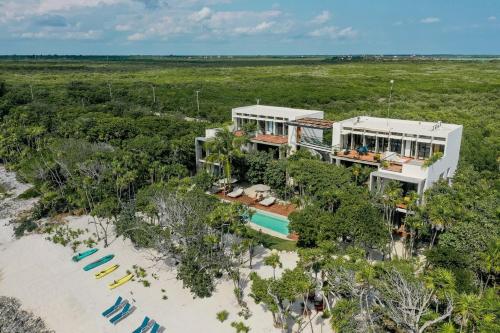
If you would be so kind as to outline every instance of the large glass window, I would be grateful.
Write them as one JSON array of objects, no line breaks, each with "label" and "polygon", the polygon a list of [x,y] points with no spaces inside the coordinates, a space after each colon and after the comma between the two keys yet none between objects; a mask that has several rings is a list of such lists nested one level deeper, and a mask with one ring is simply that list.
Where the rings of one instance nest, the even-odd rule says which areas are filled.
[{"label": "large glass window", "polygon": [[368,150],[373,151],[375,150],[376,140],[376,138],[371,136],[367,136],[365,139],[366,141],[366,145],[368,149]]},{"label": "large glass window", "polygon": [[271,121],[266,121],[266,134],[273,134],[273,122]]},{"label": "large glass window", "polygon": [[418,143],[418,148],[417,158],[422,159],[424,159],[429,158],[430,154],[430,144],[428,143]]},{"label": "large glass window", "polygon": [[391,152],[395,152],[399,154],[401,153],[401,140],[399,139],[391,139],[390,142],[390,150]]},{"label": "large glass window", "polygon": [[433,153],[435,153],[439,152],[444,153],[444,145],[438,144],[433,144]]},{"label": "large glass window", "polygon": [[363,146],[363,136],[361,135],[354,135],[354,148],[357,148]]},{"label": "large glass window", "polygon": [[387,147],[387,141],[388,139],[383,137],[379,137],[378,140],[378,145],[377,150],[378,152],[382,152],[386,151]]}]

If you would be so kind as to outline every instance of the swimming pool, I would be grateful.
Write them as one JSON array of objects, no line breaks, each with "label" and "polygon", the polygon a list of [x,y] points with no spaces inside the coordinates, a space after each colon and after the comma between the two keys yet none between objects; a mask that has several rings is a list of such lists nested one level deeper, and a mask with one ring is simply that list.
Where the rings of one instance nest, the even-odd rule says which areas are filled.
[{"label": "swimming pool", "polygon": [[263,227],[274,231],[284,235],[288,237],[289,231],[288,226],[289,222],[287,218],[274,215],[267,214],[261,211],[255,211],[251,218],[251,222]]}]

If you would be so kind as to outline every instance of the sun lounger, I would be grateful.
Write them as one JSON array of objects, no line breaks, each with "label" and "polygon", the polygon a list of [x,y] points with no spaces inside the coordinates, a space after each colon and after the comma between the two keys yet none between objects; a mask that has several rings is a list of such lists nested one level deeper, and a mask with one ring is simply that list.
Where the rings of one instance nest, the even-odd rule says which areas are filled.
[{"label": "sun lounger", "polygon": [[243,195],[243,191],[244,192],[242,188],[238,188],[227,194],[228,197],[234,198],[241,197],[239,196]]},{"label": "sun lounger", "polygon": [[259,202],[259,204],[267,207],[270,206],[275,203],[276,199],[275,197],[268,197],[263,200]]},{"label": "sun lounger", "polygon": [[106,317],[110,315],[115,312],[116,312],[117,309],[124,305],[125,302],[121,296],[119,296],[116,300],[114,304],[109,308],[102,313],[102,316]]},{"label": "sun lounger", "polygon": [[160,329],[160,325],[157,323],[155,323],[152,328],[150,332],[151,333],[158,333]]},{"label": "sun lounger", "polygon": [[146,316],[141,324],[138,328],[133,331],[133,333],[141,333],[146,331],[148,327],[149,321],[150,323],[150,318]]},{"label": "sun lounger", "polygon": [[120,321],[122,320],[135,310],[135,307],[132,307],[130,303],[127,302],[121,311],[121,312],[116,315],[110,319],[110,322],[115,325]]}]

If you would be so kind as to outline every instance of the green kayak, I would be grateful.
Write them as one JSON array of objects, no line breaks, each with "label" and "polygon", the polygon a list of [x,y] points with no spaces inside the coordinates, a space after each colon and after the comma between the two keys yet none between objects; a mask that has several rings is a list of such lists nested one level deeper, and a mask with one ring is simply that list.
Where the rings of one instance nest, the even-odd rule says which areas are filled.
[{"label": "green kayak", "polygon": [[98,260],[93,262],[89,264],[83,268],[84,271],[88,271],[95,268],[108,262],[114,258],[114,256],[113,254],[102,257]]},{"label": "green kayak", "polygon": [[78,254],[72,257],[72,260],[76,262],[77,262],[93,254],[99,250],[94,248],[93,248]]}]

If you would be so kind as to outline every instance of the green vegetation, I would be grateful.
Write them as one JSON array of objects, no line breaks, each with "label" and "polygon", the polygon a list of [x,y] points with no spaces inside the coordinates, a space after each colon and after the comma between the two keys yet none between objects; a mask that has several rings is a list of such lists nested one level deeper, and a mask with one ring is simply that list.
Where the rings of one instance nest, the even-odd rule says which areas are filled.
[{"label": "green vegetation", "polygon": [[217,318],[221,323],[228,319],[229,315],[229,312],[225,310],[223,310],[219,312],[216,315]]},{"label": "green vegetation", "polygon": [[[250,268],[255,248],[259,243],[274,249],[299,250],[298,267],[266,279],[252,273],[251,297],[271,311],[275,325],[284,328],[290,321],[302,328],[315,318],[305,309],[299,317],[290,310],[294,302],[324,307],[323,315],[337,331],[470,332],[499,332],[498,318],[499,238],[499,171],[500,132],[498,107],[500,92],[500,63],[496,61],[442,61],[340,62],[321,58],[295,60],[258,58],[229,60],[114,58],[110,61],[85,58],[26,60],[0,59],[0,160],[18,173],[18,177],[36,186],[22,197],[40,195],[32,214],[15,224],[17,236],[36,229],[39,218],[75,211],[91,214],[95,239],[108,245],[109,230],[129,239],[138,247],[155,248],[166,262],[176,266],[177,277],[197,297],[210,297],[220,277],[230,277],[243,318],[248,315],[243,293],[247,277],[241,268],[248,261]],[[279,240],[249,229],[246,225],[247,209],[237,204],[225,204],[204,193],[217,179],[206,173],[195,174],[194,139],[208,129],[230,120],[230,108],[254,103],[257,97],[265,104],[324,110],[327,118],[337,120],[358,115],[387,116],[388,81],[396,80],[390,117],[464,124],[459,169],[451,184],[440,182],[420,198],[395,183],[388,184],[378,193],[369,193],[365,185],[369,169],[355,166],[348,168],[325,164],[304,150],[277,162],[267,153],[241,154],[239,149],[246,139],[223,130],[209,145],[212,159],[224,165],[225,178],[236,176],[252,182],[271,185],[277,196],[292,201],[301,209],[290,216],[290,228],[299,234],[298,242]],[[62,244],[81,242],[69,231],[53,229],[50,239]],[[264,261],[274,269],[281,265],[274,253]],[[405,249],[401,259],[393,256],[397,241]],[[249,331],[241,321],[231,324],[239,332]],[[441,157],[436,153],[425,164],[429,167]],[[195,91],[200,90],[200,112],[196,108]],[[397,212],[402,204],[411,212],[406,216]],[[398,239],[393,230],[403,230],[404,237]],[[417,260],[422,253],[427,259],[422,263]],[[422,198],[426,204],[416,206]]]},{"label": "green vegetation", "polygon": [[24,193],[19,194],[17,198],[25,200],[37,197],[41,194],[35,189],[37,188],[32,187],[23,192]]}]

